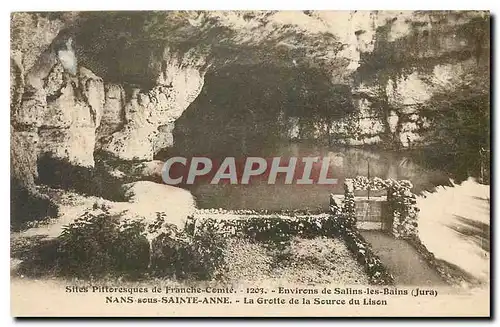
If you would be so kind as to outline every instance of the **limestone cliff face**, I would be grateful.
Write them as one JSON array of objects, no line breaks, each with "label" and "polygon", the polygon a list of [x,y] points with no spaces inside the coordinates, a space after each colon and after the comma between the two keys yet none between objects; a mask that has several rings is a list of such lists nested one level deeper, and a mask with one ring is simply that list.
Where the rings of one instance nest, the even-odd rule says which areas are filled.
[{"label": "limestone cliff face", "polygon": [[102,80],[91,72],[84,68],[80,68],[78,77],[73,77],[64,71],[60,65],[56,64],[45,79],[42,88],[32,88],[23,95],[23,101],[14,111],[12,122],[14,126],[14,133],[22,129],[22,134],[31,139],[35,144],[39,154],[49,154],[55,158],[66,159],[74,165],[87,166],[93,166],[93,155],[95,140],[95,128],[99,125],[103,110],[104,98],[104,89]]},{"label": "limestone cliff face", "polygon": [[137,88],[125,89],[123,85],[109,84],[84,67],[80,67],[77,76],[72,76],[56,62],[40,88],[32,88],[30,93],[25,93],[21,102],[13,111],[13,132],[30,139],[35,144],[39,154],[48,154],[55,158],[68,160],[71,164],[90,167],[94,165],[93,153],[100,149],[120,159],[127,160],[152,160],[154,152],[173,144],[172,134],[173,124],[199,93],[203,84],[203,74],[194,68],[180,68],[180,64],[172,67],[166,81],[145,92]]},{"label": "limestone cliff face", "polygon": [[[425,145],[430,142],[426,136],[428,131],[436,128],[432,123],[436,113],[423,110],[436,98],[452,94],[463,88],[464,93],[471,92],[479,92],[487,96],[489,90],[481,83],[489,78],[489,20],[487,14],[480,12],[383,12],[378,14],[370,13],[370,19],[363,19],[356,32],[356,46],[354,52],[359,58],[352,84],[353,96],[356,100],[356,112],[343,119],[338,120],[334,123],[335,137],[342,143],[353,145],[376,144],[391,148],[415,145]],[[356,24],[357,19],[355,14],[352,21]],[[366,24],[371,20],[372,25]]]},{"label": "limestone cliff face", "polygon": [[96,148],[104,151],[120,159],[127,160],[152,160],[155,152],[173,145],[172,131],[174,127],[174,122],[178,119],[200,92],[203,86],[204,78],[204,73],[199,66],[192,66],[189,62],[173,60],[171,57],[166,59],[170,59],[158,79],[155,87],[145,92],[137,88],[133,88],[126,91],[122,86],[113,84],[107,85],[106,98],[103,115],[104,119],[98,129],[98,140]]},{"label": "limestone cliff face", "polygon": [[[79,63],[76,75],[63,67],[64,62],[60,58],[58,45],[63,40],[68,38],[62,31],[71,24],[58,18],[52,20],[39,14],[14,14],[12,18],[13,29],[19,33],[14,35],[11,57],[11,121],[13,137],[30,149],[29,154],[35,162],[37,157],[44,155],[63,160],[77,166],[90,167],[94,166],[94,152],[102,150],[122,160],[152,160],[154,152],[173,144],[172,131],[174,122],[197,96],[203,85],[203,73],[200,62],[192,63],[189,57],[178,58],[165,51],[162,70],[158,76],[154,87],[146,91],[125,82],[121,84],[107,82]],[[31,37],[31,41],[25,39]]]},{"label": "limestone cliff face", "polygon": [[[95,152],[103,152],[122,160],[152,160],[155,154],[173,144],[173,131],[176,123],[207,85],[207,72],[224,72],[229,75],[237,64],[239,72],[266,65],[299,75],[308,70],[319,69],[325,73],[333,89],[350,90],[344,98],[351,102],[355,110],[344,115],[322,115],[320,121],[317,116],[278,109],[276,121],[283,122],[284,134],[291,138],[327,138],[334,143],[354,145],[377,144],[388,147],[405,146],[410,142],[425,142],[421,133],[432,126],[420,109],[435,93],[453,89],[466,75],[470,77],[477,65],[489,67],[489,35],[476,36],[489,23],[486,13],[352,12],[209,12],[129,13],[16,13],[12,15],[11,78],[11,127],[15,139],[29,147],[32,159],[44,155],[65,160],[76,166],[93,167]],[[315,90],[309,90],[309,99],[336,113],[350,106],[344,101],[330,101],[326,95],[311,97]],[[74,51],[76,71],[72,69],[61,54]],[[260,106],[259,99],[269,102],[270,98],[255,93],[253,106]],[[261,82],[257,76],[246,88],[253,89]],[[70,38],[75,44],[71,50],[67,45]],[[236,102],[229,107],[241,106]]]}]

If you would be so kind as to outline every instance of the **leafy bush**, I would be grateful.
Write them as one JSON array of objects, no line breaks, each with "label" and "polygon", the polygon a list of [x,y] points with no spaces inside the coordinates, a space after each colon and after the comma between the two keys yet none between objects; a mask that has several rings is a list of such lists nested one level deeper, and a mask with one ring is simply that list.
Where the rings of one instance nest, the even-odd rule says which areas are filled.
[{"label": "leafy bush", "polygon": [[[88,212],[71,224],[65,227],[62,234],[58,238],[59,244],[57,258],[57,265],[59,274],[69,276],[76,276],[82,278],[98,278],[108,275],[136,277],[149,273],[159,276],[175,277],[181,279],[189,278],[207,280],[222,277],[226,264],[225,259],[227,244],[226,237],[213,226],[201,223],[194,234],[189,234],[184,230],[178,230],[176,226],[165,223],[165,213],[157,213],[157,221],[147,224],[141,220],[123,220],[117,215],[111,215],[105,209],[102,213],[96,214]],[[147,234],[159,235],[152,240],[151,253]]]},{"label": "leafy bush", "polygon": [[44,184],[53,187],[65,189],[70,189],[83,194],[97,196],[114,201],[126,201],[121,188],[123,181],[109,173],[105,168],[102,163],[98,162],[95,168],[76,166],[66,159],[54,158],[49,155],[42,155],[37,159],[38,175],[37,183]]},{"label": "leafy bush", "polygon": [[185,272],[188,271],[189,260],[189,256],[186,250],[188,247],[188,240],[184,238],[182,233],[175,228],[162,233],[152,241],[151,270],[152,274],[159,277],[175,277],[181,279],[186,276]]},{"label": "leafy bush", "polygon": [[202,222],[198,227],[193,237],[189,247],[189,253],[191,256],[191,262],[190,273],[201,279],[205,279],[220,278],[225,270],[226,264],[225,257],[226,259],[227,239],[224,234],[212,225]]},{"label": "leafy bush", "polygon": [[347,216],[343,215],[337,215],[339,216],[332,217],[334,224],[340,235],[344,240],[347,247],[356,259],[364,268],[369,278],[370,284],[375,285],[393,285],[395,280],[382,263],[380,259],[373,251],[370,244],[368,243],[360,233],[356,226],[351,224],[347,220]]},{"label": "leafy bush", "polygon": [[41,194],[35,190],[31,190],[20,185],[11,178],[11,197],[10,201],[11,207],[11,215],[10,226],[13,231],[17,231],[25,229],[38,222],[47,220],[48,219],[57,216],[59,211],[57,206],[47,195]]},{"label": "leafy bush", "polygon": [[335,233],[330,216],[325,214],[320,216],[310,217],[312,216],[297,216],[285,217],[277,215],[270,217],[264,217],[256,216],[243,219],[235,219],[221,220],[209,218],[200,220],[204,224],[209,225],[218,230],[226,236],[246,237],[259,242],[279,242],[288,240],[292,237],[299,236],[306,238],[313,238],[319,236],[330,236]]},{"label": "leafy bush", "polygon": [[[99,278],[107,275],[137,277],[147,273],[160,277],[169,277],[179,279],[203,280],[222,279],[227,271],[228,238],[233,237],[245,237],[254,241],[270,243],[272,249],[280,253],[281,246],[285,247],[292,237],[311,238],[320,236],[335,237],[339,236],[344,239],[348,247],[360,264],[364,266],[372,284],[393,284],[393,279],[355,227],[345,223],[345,216],[341,214],[315,217],[283,217],[267,218],[253,217],[249,219],[224,220],[208,219],[199,220],[189,219],[185,229],[180,230],[175,226],[167,223],[165,213],[157,213],[157,220],[149,224],[142,221],[124,221],[117,215],[112,215],[104,209],[101,213],[86,213],[64,229],[58,239],[55,257],[56,274],[82,278]],[[151,236],[157,235],[152,241],[150,252],[147,234]],[[283,260],[287,260],[287,253],[283,253]]]},{"label": "leafy bush", "polygon": [[217,279],[221,278],[227,266],[226,261],[227,239],[224,234],[212,224],[201,222],[194,233],[188,234],[185,230],[179,231],[173,226],[167,226],[166,230],[159,235],[153,242],[152,268],[152,272],[157,275],[164,276],[175,277],[180,279],[191,278],[204,280]]},{"label": "leafy bush", "polygon": [[120,222],[119,216],[113,216],[106,212],[97,215],[87,212],[73,223],[65,227],[60,237],[58,266],[60,274],[84,278],[93,277],[99,277],[110,274],[126,275],[135,276],[146,271],[149,261],[149,244],[144,234],[144,226],[141,222],[133,221],[126,221]]}]

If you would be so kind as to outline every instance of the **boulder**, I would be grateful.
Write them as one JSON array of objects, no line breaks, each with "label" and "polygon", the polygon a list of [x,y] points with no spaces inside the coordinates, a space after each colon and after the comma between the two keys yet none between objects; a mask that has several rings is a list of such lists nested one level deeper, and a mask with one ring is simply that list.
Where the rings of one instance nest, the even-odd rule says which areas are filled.
[{"label": "boulder", "polygon": [[133,175],[146,180],[161,182],[162,180],[162,171],[164,162],[160,160],[152,160],[154,161],[143,162],[136,164],[132,167],[132,173]]},{"label": "boulder", "polygon": [[130,214],[123,215],[128,218],[144,218],[148,222],[154,222],[157,217],[157,213],[165,213],[167,222],[175,225],[179,228],[184,228],[187,217],[194,214],[196,207],[194,198],[189,191],[173,186],[146,181],[141,181],[123,185],[123,189],[125,197],[131,205],[127,206]]}]

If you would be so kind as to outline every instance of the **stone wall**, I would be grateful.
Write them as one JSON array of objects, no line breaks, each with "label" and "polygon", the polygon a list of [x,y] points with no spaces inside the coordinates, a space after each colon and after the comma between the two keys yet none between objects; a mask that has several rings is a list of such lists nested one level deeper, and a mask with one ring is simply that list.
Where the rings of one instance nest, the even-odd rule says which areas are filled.
[{"label": "stone wall", "polygon": [[[384,180],[377,177],[369,179],[361,176],[351,179],[345,179],[344,186],[345,191],[342,203],[332,195],[330,195],[330,211],[334,213],[342,212],[347,225],[355,226],[364,229],[381,229],[389,231],[395,238],[405,238],[418,237],[418,214],[419,210],[416,205],[416,196],[411,191],[413,185],[408,180],[396,180],[390,179]],[[387,190],[387,197],[376,197],[369,199],[365,197],[354,197],[354,190]],[[364,213],[359,211],[368,208],[371,212]],[[380,224],[372,224],[379,217]],[[375,210],[371,207],[375,208],[379,207],[381,211]],[[379,202],[380,206],[372,204]],[[373,214],[367,218],[367,213]]]}]

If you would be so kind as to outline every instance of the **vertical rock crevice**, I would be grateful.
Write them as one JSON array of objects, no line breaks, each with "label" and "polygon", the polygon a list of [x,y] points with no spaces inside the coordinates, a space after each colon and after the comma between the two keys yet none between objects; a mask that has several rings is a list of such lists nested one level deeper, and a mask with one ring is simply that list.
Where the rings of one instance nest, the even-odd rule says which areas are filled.
[{"label": "vertical rock crevice", "polygon": [[[104,114],[106,118],[99,130],[99,136],[98,149],[122,160],[140,160],[145,161],[153,160],[154,155],[159,151],[174,144],[172,132],[176,121],[200,93],[204,83],[204,77],[206,69],[204,69],[205,61],[192,62],[189,56],[183,57],[180,61],[175,56],[166,54],[168,59],[164,59],[161,72],[154,87],[146,91],[132,86],[130,98],[126,100],[124,87],[115,85],[106,87],[108,91],[106,99],[111,102],[106,102]],[[103,131],[113,131],[109,136]],[[121,101],[117,101],[119,96]],[[117,108],[120,103],[121,108]],[[121,123],[116,123],[117,119]]]},{"label": "vertical rock crevice", "polygon": [[[11,117],[12,133],[23,142],[29,142],[36,156],[47,155],[83,167],[94,167],[94,153],[102,152],[121,160],[151,161],[160,150],[173,145],[173,130],[176,122],[202,91],[206,70],[219,71],[240,65],[245,67],[269,65],[282,74],[287,69],[300,76],[300,68],[310,72],[315,66],[330,76],[330,92],[340,85],[347,88],[357,100],[353,113],[346,101],[324,104],[326,115],[312,118],[309,111],[304,113],[306,124],[300,124],[299,114],[278,116],[277,120],[286,122],[283,133],[293,139],[307,136],[328,138],[329,142],[356,146],[376,144],[387,147],[400,147],[421,139],[420,131],[430,126],[418,108],[438,90],[456,82],[460,75],[487,54],[486,29],[487,17],[481,13],[447,14],[448,19],[443,22],[438,13],[400,12],[362,12],[343,14],[336,12],[311,12],[306,15],[299,13],[270,12],[240,17],[238,13],[207,12],[194,20],[180,13],[94,13],[16,13],[12,14],[11,79]],[[65,68],[60,51],[70,51],[69,40],[75,40],[74,55],[80,64],[77,70]],[[436,76],[450,76],[449,81],[437,81]],[[479,30],[484,32],[478,39],[470,38]],[[251,114],[252,99],[248,99],[247,114]],[[346,115],[334,114],[339,106]]]}]

